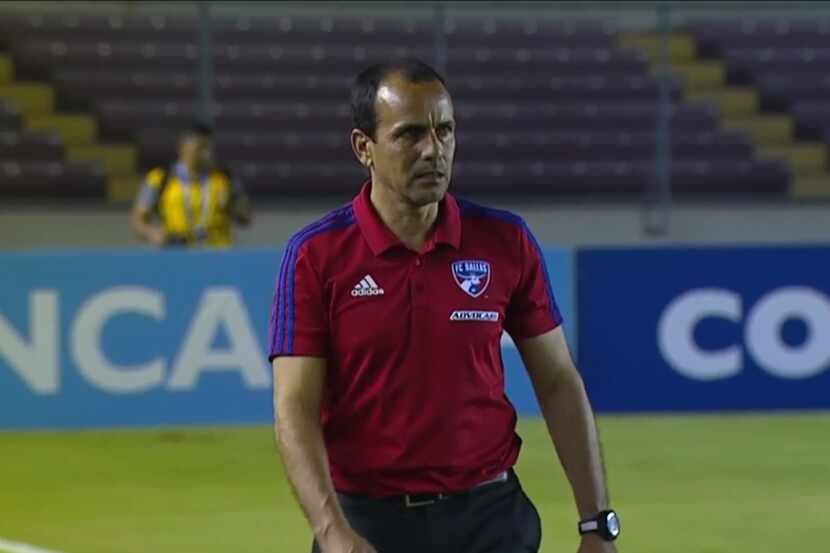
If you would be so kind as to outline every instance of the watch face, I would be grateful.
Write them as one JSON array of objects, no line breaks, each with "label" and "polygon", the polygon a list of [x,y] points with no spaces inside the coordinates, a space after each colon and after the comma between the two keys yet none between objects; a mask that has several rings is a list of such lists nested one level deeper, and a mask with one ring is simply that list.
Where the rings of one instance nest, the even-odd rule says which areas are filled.
[{"label": "watch face", "polygon": [[620,529],[619,521],[615,513],[611,512],[606,515],[606,526],[610,535],[615,537],[619,535]]}]

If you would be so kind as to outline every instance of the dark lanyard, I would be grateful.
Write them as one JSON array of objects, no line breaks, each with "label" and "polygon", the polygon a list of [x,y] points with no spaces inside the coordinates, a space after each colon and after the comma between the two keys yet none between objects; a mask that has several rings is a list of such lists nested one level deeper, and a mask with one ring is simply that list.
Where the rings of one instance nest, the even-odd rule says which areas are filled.
[{"label": "dark lanyard", "polygon": [[182,184],[182,201],[184,214],[196,240],[198,241],[206,238],[206,234],[204,230],[207,224],[209,213],[209,175],[206,173],[200,176],[201,201],[202,215],[202,224],[197,227],[193,215],[193,208],[191,194],[191,182],[187,172],[182,165],[177,165],[176,170],[177,177]]}]

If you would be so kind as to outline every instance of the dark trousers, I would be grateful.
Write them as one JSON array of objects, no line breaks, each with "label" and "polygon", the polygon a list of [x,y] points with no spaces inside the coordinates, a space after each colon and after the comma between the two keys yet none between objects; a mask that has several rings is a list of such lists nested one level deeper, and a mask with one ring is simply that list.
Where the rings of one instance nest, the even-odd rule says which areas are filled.
[{"label": "dark trousers", "polygon": [[[541,526],[538,512],[524,492],[515,473],[511,470],[507,481],[489,484],[429,505],[414,507],[405,506],[403,500],[375,499],[338,494],[338,500],[351,526],[381,553],[537,553],[541,539]],[[316,541],[311,553],[321,553]]]}]

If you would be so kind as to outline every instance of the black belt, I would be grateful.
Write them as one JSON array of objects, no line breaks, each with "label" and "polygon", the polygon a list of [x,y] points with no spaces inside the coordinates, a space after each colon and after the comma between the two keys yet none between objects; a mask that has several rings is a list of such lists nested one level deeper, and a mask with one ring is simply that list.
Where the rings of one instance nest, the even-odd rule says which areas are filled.
[{"label": "black belt", "polygon": [[498,483],[503,483],[508,481],[512,471],[508,470],[500,473],[494,478],[481,482],[469,490],[448,494],[440,493],[418,494],[408,494],[400,496],[393,496],[375,499],[343,494],[352,499],[361,499],[371,501],[379,501],[385,503],[399,504],[407,508],[412,508],[426,506],[455,497],[458,497],[473,492],[483,487]]}]

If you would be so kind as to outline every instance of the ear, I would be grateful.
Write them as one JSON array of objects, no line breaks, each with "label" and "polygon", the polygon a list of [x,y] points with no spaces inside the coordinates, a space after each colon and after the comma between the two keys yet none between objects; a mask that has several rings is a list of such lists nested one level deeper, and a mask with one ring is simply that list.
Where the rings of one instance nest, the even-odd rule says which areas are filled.
[{"label": "ear", "polygon": [[351,146],[356,157],[361,164],[368,169],[370,169],[373,161],[371,148],[372,142],[371,138],[362,131],[358,129],[353,129],[351,132]]}]

